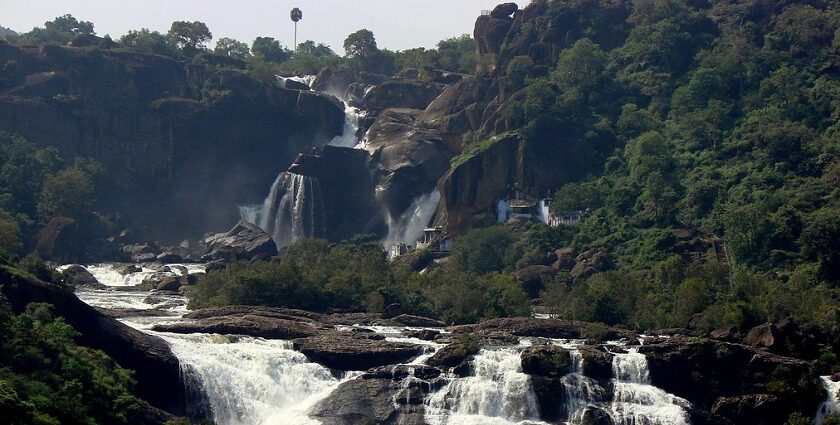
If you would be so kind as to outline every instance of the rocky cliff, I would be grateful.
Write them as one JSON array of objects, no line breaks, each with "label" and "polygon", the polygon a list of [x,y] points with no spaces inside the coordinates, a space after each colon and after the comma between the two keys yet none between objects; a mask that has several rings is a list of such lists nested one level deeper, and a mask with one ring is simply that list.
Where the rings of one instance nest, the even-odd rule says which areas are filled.
[{"label": "rocky cliff", "polygon": [[119,50],[49,46],[15,46],[0,43],[0,130],[16,132],[38,145],[55,147],[69,162],[78,157],[92,158],[103,164],[109,185],[100,200],[102,208],[122,212],[127,224],[157,239],[178,239],[198,235],[207,230],[223,230],[236,222],[236,205],[260,202],[278,171],[287,167],[301,150],[324,143],[343,131],[343,108],[335,98],[315,92],[266,87],[249,76],[241,62],[231,61],[223,66],[204,63],[182,63],[166,57]]}]

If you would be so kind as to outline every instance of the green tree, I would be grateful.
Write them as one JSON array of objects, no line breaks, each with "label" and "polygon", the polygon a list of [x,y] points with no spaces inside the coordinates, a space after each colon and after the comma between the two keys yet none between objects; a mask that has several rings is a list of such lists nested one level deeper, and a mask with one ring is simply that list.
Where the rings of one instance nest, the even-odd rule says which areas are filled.
[{"label": "green tree", "polygon": [[303,16],[302,12],[299,8],[295,7],[290,12],[290,17],[294,24],[294,42],[293,46],[297,46],[297,23],[301,20]]},{"label": "green tree", "polygon": [[243,60],[250,56],[250,52],[246,43],[227,37],[218,38],[214,51],[215,53],[224,55]]},{"label": "green tree", "polygon": [[378,51],[377,44],[373,32],[366,29],[362,29],[348,35],[343,44],[347,56],[351,57],[362,56],[368,56]]},{"label": "green tree", "polygon": [[289,52],[281,46],[281,44],[276,39],[269,37],[257,37],[254,41],[251,48],[253,55],[265,61],[269,62],[280,63],[286,61],[291,56]]},{"label": "green tree", "polygon": [[452,71],[470,74],[476,71],[477,62],[476,61],[475,42],[469,34],[464,34],[460,36],[442,40],[437,44],[438,60],[438,65],[442,70]]},{"label": "green tree", "polygon": [[820,260],[821,268],[825,274],[832,278],[840,278],[840,211],[833,207],[831,208],[824,208],[816,212],[811,216],[808,224],[803,231],[800,239],[800,243],[804,255],[811,259]]},{"label": "green tree", "polygon": [[205,49],[205,43],[209,42],[212,38],[212,34],[205,23],[198,21],[177,21],[173,22],[167,35],[175,45],[182,49],[187,55],[191,55],[201,50]]},{"label": "green tree", "polygon": [[94,201],[94,188],[90,177],[80,169],[74,167],[65,169],[46,179],[40,197],[38,208],[39,213],[46,219],[59,216],[77,219],[91,213]]},{"label": "green tree", "polygon": [[67,14],[45,23],[46,30],[60,33],[77,34],[95,34],[94,29],[94,23],[87,21],[80,21],[71,15]]},{"label": "green tree", "polygon": [[177,54],[177,48],[172,43],[170,39],[163,34],[143,28],[139,30],[131,30],[118,39],[118,44],[126,48],[142,52],[175,57]]},{"label": "green tree", "polygon": [[335,52],[328,46],[324,44],[320,43],[316,44],[313,40],[306,40],[298,45],[295,53],[298,54],[310,55],[314,57],[323,57],[336,56]]}]

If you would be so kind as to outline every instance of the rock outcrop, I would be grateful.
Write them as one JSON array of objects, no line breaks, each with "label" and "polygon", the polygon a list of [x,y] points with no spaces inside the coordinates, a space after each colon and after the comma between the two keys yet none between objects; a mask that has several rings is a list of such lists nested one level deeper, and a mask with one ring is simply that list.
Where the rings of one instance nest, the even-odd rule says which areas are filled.
[{"label": "rock outcrop", "polygon": [[160,332],[185,333],[209,333],[243,335],[269,339],[290,339],[314,336],[317,332],[317,324],[258,315],[244,314],[246,315],[233,315],[210,318],[193,322],[155,325],[152,330]]},{"label": "rock outcrop", "polygon": [[[235,223],[237,211],[229,206],[259,203],[279,170],[291,163],[300,150],[326,142],[343,131],[344,110],[334,98],[319,93],[262,86],[235,63],[228,63],[226,68],[194,63],[182,63],[167,57],[116,49],[45,46],[14,46],[4,43],[0,45],[0,65],[4,70],[0,83],[0,130],[15,132],[39,146],[53,146],[70,164],[76,157],[91,157],[103,165],[108,184],[99,189],[100,208],[121,212],[126,223],[135,230],[145,229],[147,239],[173,241],[196,236],[209,229],[221,230]],[[167,205],[166,214],[161,214],[160,205]]]},{"label": "rock outcrop", "polygon": [[374,367],[405,362],[423,353],[423,348],[417,345],[394,342],[388,342],[380,339],[370,338],[363,334],[354,334],[347,332],[331,332],[312,337],[293,340],[294,348],[304,354],[311,361],[318,363],[335,370],[364,370]]},{"label": "rock outcrop", "polygon": [[160,338],[143,333],[101,313],[83,302],[70,292],[56,285],[11,274],[4,269],[0,269],[0,289],[16,313],[23,311],[27,304],[35,302],[52,304],[55,314],[61,317],[79,333],[79,343],[101,350],[107,354],[123,367],[135,371],[138,394],[154,406],[175,414],[182,414],[184,410],[184,391],[180,378],[180,368],[178,360],[171,351],[167,343]]},{"label": "rock outcrop", "polygon": [[[309,412],[310,416],[327,425],[342,425],[352,423],[364,423],[412,425],[425,425],[424,414],[424,398],[434,387],[441,370],[425,366],[389,366],[370,370],[360,377],[342,384],[328,396],[316,404]],[[404,381],[416,376],[417,380]]]},{"label": "rock outcrop", "polygon": [[652,383],[666,391],[689,400],[696,408],[712,412],[735,423],[782,424],[792,412],[811,412],[825,396],[818,378],[807,362],[762,351],[743,345],[696,338],[690,339],[675,337],[643,345],[639,351],[647,356]]},{"label": "rock outcrop", "polygon": [[265,261],[278,254],[277,246],[270,236],[258,226],[241,220],[230,230],[226,233],[213,235],[204,239],[203,243],[206,248],[202,261],[208,262],[216,260],[224,260],[228,261],[260,259]]}]

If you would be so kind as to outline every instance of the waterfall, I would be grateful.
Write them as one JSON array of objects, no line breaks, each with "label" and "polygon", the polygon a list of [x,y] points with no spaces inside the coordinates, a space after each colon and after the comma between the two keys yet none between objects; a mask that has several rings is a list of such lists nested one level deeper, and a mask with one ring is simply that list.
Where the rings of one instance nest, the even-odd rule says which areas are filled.
[{"label": "waterfall", "polygon": [[604,390],[595,382],[590,378],[583,375],[583,357],[579,350],[575,349],[569,349],[572,365],[572,372],[566,375],[561,379],[564,386],[566,395],[566,405],[567,419],[568,423],[576,424],[583,423],[586,413],[589,408],[598,406],[602,403],[604,395]]},{"label": "waterfall", "polygon": [[647,361],[644,355],[638,352],[638,348],[630,348],[627,353],[617,353],[613,359],[614,389],[614,397],[611,408],[613,416],[617,425],[688,425],[689,421],[685,408],[689,406],[688,401],[670,394],[650,384],[649,371]]},{"label": "waterfall", "polygon": [[318,179],[287,172],[283,172],[277,178],[272,186],[271,190],[262,207],[260,214],[259,226],[271,235],[278,247],[288,246],[301,237],[317,237],[322,235],[325,229],[324,201]]},{"label": "waterfall", "polygon": [[454,379],[427,399],[426,420],[433,425],[456,424],[508,424],[528,421],[539,424],[539,416],[536,398],[528,375],[521,372],[520,349],[513,348],[482,349],[475,357],[473,363],[475,376]]},{"label": "waterfall", "polygon": [[822,385],[827,394],[826,400],[820,405],[814,420],[815,425],[822,425],[828,415],[833,413],[836,414],[840,414],[840,381],[835,382],[831,380],[831,376],[822,376],[821,379]]},{"label": "waterfall", "polygon": [[349,148],[355,148],[358,143],[357,133],[359,128],[359,120],[361,113],[359,109],[348,105],[347,103],[343,101],[345,116],[343,131],[340,136],[335,136],[328,144],[333,146]]},{"label": "waterfall", "polygon": [[222,425],[295,424],[319,423],[308,418],[306,412],[311,405],[337,387],[340,381],[332,376],[329,370],[315,363],[309,363],[304,355],[292,350],[291,343],[282,341],[269,341],[255,338],[200,334],[188,335],[158,334],[168,342],[181,363],[186,383],[201,387],[190,390],[203,392],[215,423]]},{"label": "waterfall", "polygon": [[428,225],[438,206],[441,196],[437,189],[427,194],[422,195],[414,200],[409,208],[399,217],[395,219],[389,216],[387,222],[389,230],[385,243],[386,248],[399,243],[414,244],[417,240],[423,236],[424,228]]},{"label": "waterfall", "polygon": [[245,205],[239,207],[239,215],[241,220],[250,223],[258,225],[260,221],[262,209],[262,204],[254,204],[252,205]]}]

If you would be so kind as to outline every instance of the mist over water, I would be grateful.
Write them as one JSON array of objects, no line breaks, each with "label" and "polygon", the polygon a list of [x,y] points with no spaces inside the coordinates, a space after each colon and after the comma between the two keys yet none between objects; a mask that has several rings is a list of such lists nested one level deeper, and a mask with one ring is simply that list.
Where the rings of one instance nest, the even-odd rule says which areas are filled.
[{"label": "mist over water", "polygon": [[427,227],[438,208],[441,196],[438,190],[434,191],[416,198],[408,209],[399,217],[395,219],[389,215],[387,221],[389,232],[387,237],[384,242],[386,247],[400,243],[413,244],[423,236],[424,229]]}]

